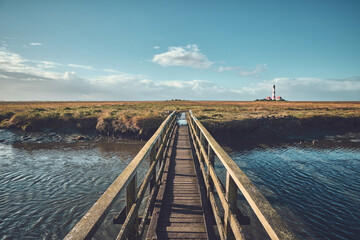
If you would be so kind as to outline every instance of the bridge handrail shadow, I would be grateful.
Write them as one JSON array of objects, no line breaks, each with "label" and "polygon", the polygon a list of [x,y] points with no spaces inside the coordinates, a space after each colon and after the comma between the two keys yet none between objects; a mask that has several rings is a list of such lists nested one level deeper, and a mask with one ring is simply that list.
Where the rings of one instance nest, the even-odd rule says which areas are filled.
[{"label": "bridge handrail shadow", "polygon": [[[202,174],[206,185],[208,199],[211,204],[219,233],[221,239],[230,239],[232,235],[237,239],[245,239],[236,215],[237,207],[237,200],[238,188],[243,195],[265,229],[268,235],[272,239],[297,239],[293,233],[289,229],[285,223],[262,194],[216,141],[190,110],[188,120],[190,132]],[[226,168],[226,187],[224,188],[215,171],[214,167],[215,155],[217,156],[220,162]],[[215,189],[224,210],[224,216],[222,220],[218,207],[215,199],[214,191]]]},{"label": "bridge handrail shadow", "polygon": [[[154,193],[157,186],[156,182],[158,182],[161,176],[164,165],[162,160],[167,142],[176,122],[176,111],[173,111],[164,121],[155,133],[123,171],[103,194],[81,219],[64,238],[65,240],[76,239],[91,239],[109,212],[113,204],[119,196],[121,191],[126,188],[126,218],[116,239],[141,238],[144,231],[149,212],[149,207],[156,194]],[[150,167],[140,186],[137,192],[137,170],[139,166],[150,153]],[[150,198],[145,209],[142,220],[139,224],[138,211],[149,184],[150,184]],[[161,164],[157,173],[156,171],[157,163]]]}]

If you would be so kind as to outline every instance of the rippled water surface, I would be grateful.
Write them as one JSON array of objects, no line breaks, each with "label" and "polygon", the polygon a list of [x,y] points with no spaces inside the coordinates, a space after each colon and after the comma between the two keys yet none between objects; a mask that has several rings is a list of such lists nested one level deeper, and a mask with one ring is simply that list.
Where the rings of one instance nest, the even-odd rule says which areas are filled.
[{"label": "rippled water surface", "polygon": [[68,233],[71,228],[95,202],[127,165],[141,148],[144,143],[139,141],[123,141],[116,143],[85,142],[81,143],[20,143],[8,144],[0,143],[0,239],[61,239]]},{"label": "rippled water surface", "polygon": [[[12,143],[0,141],[0,239],[62,239],[109,186],[143,146],[144,142],[136,141],[102,142],[91,141],[67,143]],[[359,239],[360,211],[360,147],[324,147],[293,145],[288,144],[280,147],[271,147],[263,146],[245,150],[229,151],[232,158],[248,176],[286,221],[300,239]],[[243,226],[247,235],[254,239],[265,239],[265,235],[261,233],[253,215],[249,214],[252,219],[251,226]],[[0,139],[12,139],[11,133],[7,131],[0,131]],[[244,212],[250,211],[244,200],[239,199],[239,204]],[[217,170],[224,179],[224,170],[217,162]],[[143,175],[148,167],[146,162],[140,170]]]},{"label": "rippled water surface", "polygon": [[[237,151],[230,152],[231,157],[260,190],[279,213],[288,223],[300,239],[360,239],[360,148],[339,147],[331,148],[311,146],[306,147],[285,145],[281,147],[268,147],[264,146],[249,150]],[[261,235],[256,235],[261,239]]]}]

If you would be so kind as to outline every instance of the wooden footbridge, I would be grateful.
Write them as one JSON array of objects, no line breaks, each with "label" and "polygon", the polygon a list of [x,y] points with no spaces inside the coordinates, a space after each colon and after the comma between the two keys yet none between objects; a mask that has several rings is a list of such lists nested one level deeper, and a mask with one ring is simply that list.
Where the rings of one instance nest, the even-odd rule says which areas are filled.
[{"label": "wooden footbridge", "polygon": [[[241,239],[245,239],[242,229],[242,224],[249,224],[248,218],[242,216],[237,206],[238,194],[242,194],[259,220],[270,239],[297,239],[265,198],[190,111],[186,113],[187,124],[178,124],[179,114],[174,111],[162,124],[156,132],[124,170],[90,209],[68,234],[64,239],[91,239],[109,214],[122,192],[126,192],[126,205],[120,213],[113,219],[113,223],[118,225],[120,229],[114,239]],[[219,162],[226,170],[226,184],[221,182],[214,168],[214,161]],[[150,163],[149,169],[144,177],[137,173],[139,166],[147,158]],[[136,183],[141,180],[140,184]]]}]

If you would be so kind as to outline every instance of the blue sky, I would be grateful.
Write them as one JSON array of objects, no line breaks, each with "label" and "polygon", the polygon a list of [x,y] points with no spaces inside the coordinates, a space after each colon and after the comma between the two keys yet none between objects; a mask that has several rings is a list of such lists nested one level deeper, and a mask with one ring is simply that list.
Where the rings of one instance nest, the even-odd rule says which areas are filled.
[{"label": "blue sky", "polygon": [[176,98],[194,100],[252,100],[269,96],[272,92],[272,85],[276,84],[277,94],[289,100],[360,100],[360,1],[303,0],[281,1],[101,1],[0,1],[0,100],[163,100]]}]

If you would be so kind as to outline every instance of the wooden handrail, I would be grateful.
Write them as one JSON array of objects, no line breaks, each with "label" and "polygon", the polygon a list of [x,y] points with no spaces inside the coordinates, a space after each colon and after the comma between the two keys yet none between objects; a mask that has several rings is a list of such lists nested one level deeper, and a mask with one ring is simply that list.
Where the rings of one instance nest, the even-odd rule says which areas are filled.
[{"label": "wooden handrail", "polygon": [[[107,215],[116,199],[119,197],[121,191],[126,187],[127,199],[127,217],[117,238],[118,239],[125,239],[130,234],[132,238],[138,235],[141,229],[133,229],[131,225],[137,217],[137,212],[139,208],[146,189],[152,179],[156,179],[155,171],[157,162],[162,159],[166,143],[172,130],[175,125],[176,119],[176,111],[174,111],[166,118],[152,137],[148,141],[134,158],[123,171],[82,218],[71,230],[65,237],[66,240],[75,239],[90,239],[95,233]],[[136,193],[136,173],[139,166],[150,153],[150,163],[151,165],[139,189],[138,193]]]},{"label": "wooden handrail", "polygon": [[[211,204],[218,227],[221,239],[228,239],[231,233],[238,239],[244,239],[239,223],[236,217],[235,211],[237,207],[237,190],[239,189],[249,204],[268,234],[271,239],[297,239],[293,233],[289,229],[278,213],[274,210],[270,204],[257,188],[253,184],[237,165],[221,147],[193,114],[190,109],[189,126],[190,132],[206,185],[209,200]],[[227,171],[225,193],[213,166],[215,153],[221,163]],[[225,213],[223,224],[222,224],[217,208],[216,202],[214,198],[214,186]],[[205,172],[205,163],[207,168],[207,172]]]}]

